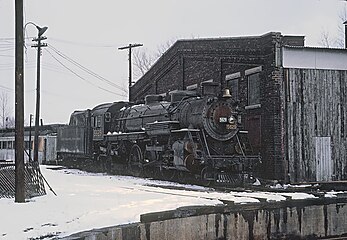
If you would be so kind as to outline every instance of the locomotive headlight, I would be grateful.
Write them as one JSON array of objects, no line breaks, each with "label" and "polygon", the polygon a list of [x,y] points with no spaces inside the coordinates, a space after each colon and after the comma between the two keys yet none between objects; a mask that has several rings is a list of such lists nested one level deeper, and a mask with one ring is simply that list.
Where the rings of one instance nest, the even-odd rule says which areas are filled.
[{"label": "locomotive headlight", "polygon": [[229,124],[235,124],[236,119],[232,116],[230,116],[228,120]]}]

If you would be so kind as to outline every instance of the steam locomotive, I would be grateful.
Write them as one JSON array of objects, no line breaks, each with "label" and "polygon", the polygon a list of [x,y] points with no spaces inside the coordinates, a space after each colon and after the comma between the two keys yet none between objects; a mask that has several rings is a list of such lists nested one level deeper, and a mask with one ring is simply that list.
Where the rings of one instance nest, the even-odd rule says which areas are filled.
[{"label": "steam locomotive", "polygon": [[181,173],[189,173],[200,178],[204,181],[218,183],[242,183],[252,181],[252,173],[255,167],[260,161],[260,157],[253,154],[247,136],[247,131],[242,130],[241,117],[237,102],[232,99],[230,94],[217,92],[220,87],[217,83],[205,83],[200,86],[199,91],[177,90],[165,95],[148,95],[143,104],[137,104],[126,102],[117,102],[100,105],[91,110],[76,111],[71,115],[69,125],[58,130],[57,145],[58,159],[84,157],[100,160],[101,158],[116,162],[125,162],[132,174],[139,175],[146,169],[150,168],[155,169],[164,177],[171,179]]}]

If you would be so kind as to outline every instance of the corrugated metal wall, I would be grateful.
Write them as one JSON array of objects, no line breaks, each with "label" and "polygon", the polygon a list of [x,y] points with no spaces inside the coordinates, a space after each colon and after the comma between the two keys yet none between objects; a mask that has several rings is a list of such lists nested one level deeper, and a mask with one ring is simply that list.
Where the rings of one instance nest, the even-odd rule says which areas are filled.
[{"label": "corrugated metal wall", "polygon": [[284,79],[285,100],[284,107],[285,116],[287,157],[288,167],[288,173],[291,181],[323,181],[347,179],[347,131],[346,127],[347,123],[347,71],[331,70],[305,69],[286,69]]}]

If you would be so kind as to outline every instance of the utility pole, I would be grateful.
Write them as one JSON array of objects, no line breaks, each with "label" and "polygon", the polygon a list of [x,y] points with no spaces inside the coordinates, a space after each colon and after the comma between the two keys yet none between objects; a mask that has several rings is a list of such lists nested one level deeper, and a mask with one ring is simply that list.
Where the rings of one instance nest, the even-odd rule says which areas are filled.
[{"label": "utility pole", "polygon": [[36,25],[35,26],[37,27],[38,31],[38,38],[32,40],[37,42],[37,44],[33,46],[31,46],[37,48],[37,78],[36,99],[36,106],[35,123],[34,144],[34,162],[38,162],[38,144],[39,128],[40,108],[40,65],[41,47],[45,47],[48,45],[45,43],[41,43],[42,40],[46,40],[47,38],[41,35],[47,30],[47,27],[41,28]]},{"label": "utility pole", "polygon": [[32,124],[32,120],[33,116],[34,115],[30,114],[30,118],[29,129],[29,147],[28,145],[29,149],[29,161],[33,160],[32,159],[31,154],[32,145],[31,142],[31,138],[32,134],[31,136]]},{"label": "utility pole", "polygon": [[23,69],[24,61],[24,42],[23,19],[23,0],[15,0],[15,67],[15,202],[21,203],[25,202],[24,161],[24,67]]},{"label": "utility pole", "polygon": [[129,81],[128,85],[129,99],[129,103],[131,100],[131,94],[132,78],[132,64],[131,60],[132,56],[132,48],[139,47],[143,46],[143,44],[130,44],[127,46],[118,48],[118,50],[130,49],[129,50]]}]

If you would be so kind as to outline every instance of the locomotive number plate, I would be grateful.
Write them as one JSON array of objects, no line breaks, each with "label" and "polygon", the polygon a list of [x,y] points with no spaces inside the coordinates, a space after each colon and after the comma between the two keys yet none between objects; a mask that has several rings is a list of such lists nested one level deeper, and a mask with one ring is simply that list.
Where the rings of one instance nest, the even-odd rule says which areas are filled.
[{"label": "locomotive number plate", "polygon": [[226,129],[229,130],[235,130],[236,129],[236,125],[234,124],[226,124]]},{"label": "locomotive number plate", "polygon": [[220,117],[219,120],[220,123],[226,123],[227,122],[227,118],[225,117]]}]

